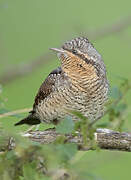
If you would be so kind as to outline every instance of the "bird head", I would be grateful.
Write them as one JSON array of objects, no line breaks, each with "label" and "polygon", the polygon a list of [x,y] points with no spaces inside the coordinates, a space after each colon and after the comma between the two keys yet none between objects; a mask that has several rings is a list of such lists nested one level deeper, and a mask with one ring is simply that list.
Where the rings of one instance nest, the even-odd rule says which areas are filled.
[{"label": "bird head", "polygon": [[79,37],[72,40],[65,42],[61,48],[60,49],[56,48],[51,48],[51,50],[55,51],[60,59],[63,66],[63,67],[67,67],[70,68],[76,64],[77,66],[78,64],[81,65],[77,68],[81,68],[83,65],[85,68],[84,67],[85,71],[87,66],[87,69],[92,66],[95,70],[98,76],[99,75],[105,76],[106,74],[105,66],[101,56],[94,47],[89,41],[87,38],[81,37]]}]

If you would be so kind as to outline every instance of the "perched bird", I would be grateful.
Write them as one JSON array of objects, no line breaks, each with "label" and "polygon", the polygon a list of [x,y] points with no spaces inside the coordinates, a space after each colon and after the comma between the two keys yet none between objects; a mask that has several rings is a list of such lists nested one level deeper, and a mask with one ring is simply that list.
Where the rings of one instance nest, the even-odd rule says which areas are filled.
[{"label": "perched bird", "polygon": [[83,37],[79,37],[72,40],[65,42],[63,46],[59,49],[55,48],[51,48],[51,50],[56,51],[61,63],[61,67],[59,67],[51,72],[45,80],[41,86],[35,98],[35,103],[34,101],[33,109],[26,118],[15,124],[16,125],[27,124],[31,125],[38,124],[43,122],[48,123],[52,123],[56,124],[60,121],[67,115],[71,115],[74,121],[79,119],[72,115],[70,111],[77,111],[81,113],[89,119],[90,121],[95,120],[103,116],[104,110],[104,105],[107,100],[108,96],[109,85],[106,76],[106,71],[104,63],[100,54],[96,50],[93,46],[88,40],[88,39]]}]

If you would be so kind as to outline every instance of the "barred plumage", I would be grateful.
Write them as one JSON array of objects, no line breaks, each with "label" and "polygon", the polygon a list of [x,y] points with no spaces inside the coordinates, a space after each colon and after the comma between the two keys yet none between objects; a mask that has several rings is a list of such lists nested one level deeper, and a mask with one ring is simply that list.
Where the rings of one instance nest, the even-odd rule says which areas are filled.
[{"label": "barred plumage", "polygon": [[79,111],[84,115],[90,120],[94,120],[99,118],[103,115],[104,111],[104,105],[107,100],[108,96],[108,91],[109,87],[108,82],[106,76],[106,71],[105,66],[100,54],[96,50],[93,46],[88,40],[87,38],[80,38],[76,38],[70,41],[67,41],[60,49],[52,48],[52,50],[56,51],[59,58],[61,62],[61,67],[59,67],[50,73],[46,79],[41,86],[36,96],[35,101],[33,107],[33,111],[31,111],[28,117],[21,121],[16,124],[17,125],[26,123],[27,124],[33,124],[34,120],[35,119],[37,120],[34,124],[41,123],[39,122],[54,123],[61,121],[68,113],[72,116],[73,120],[79,120],[70,114],[68,110]]}]

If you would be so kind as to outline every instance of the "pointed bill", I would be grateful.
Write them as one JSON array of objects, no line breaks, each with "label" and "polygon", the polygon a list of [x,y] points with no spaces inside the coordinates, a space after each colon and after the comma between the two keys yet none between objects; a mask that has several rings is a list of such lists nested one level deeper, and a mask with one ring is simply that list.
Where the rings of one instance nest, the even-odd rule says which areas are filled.
[{"label": "pointed bill", "polygon": [[62,49],[54,48],[50,48],[50,50],[52,50],[58,53],[64,53],[66,52]]}]

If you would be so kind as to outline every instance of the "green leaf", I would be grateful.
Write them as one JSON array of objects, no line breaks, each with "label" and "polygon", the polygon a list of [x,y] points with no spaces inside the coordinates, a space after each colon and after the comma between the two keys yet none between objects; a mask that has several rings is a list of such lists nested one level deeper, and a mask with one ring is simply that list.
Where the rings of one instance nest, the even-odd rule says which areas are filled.
[{"label": "green leaf", "polygon": [[66,118],[57,125],[56,130],[58,133],[65,134],[71,133],[74,129],[74,123],[71,117],[69,116],[66,117]]},{"label": "green leaf", "polygon": [[32,167],[30,163],[28,163],[24,165],[23,170],[23,175],[25,179],[26,180],[31,180],[29,179],[35,180],[36,173],[34,169]]},{"label": "green leaf", "polygon": [[15,152],[13,151],[9,151],[6,155],[6,159],[9,160],[13,160],[11,159],[15,160],[16,156],[15,157]]},{"label": "green leaf", "polygon": [[84,115],[77,111],[72,111],[70,112],[81,120],[86,121],[87,121],[87,118],[84,116],[82,116]]},{"label": "green leaf", "polygon": [[20,176],[19,177],[20,180],[25,180],[24,177]]},{"label": "green leaf", "polygon": [[114,109],[116,113],[119,112],[117,113],[122,113],[123,112],[127,109],[127,105],[123,103],[124,104],[121,104],[115,107]]},{"label": "green leaf", "polygon": [[63,162],[63,160],[66,161],[70,160],[73,156],[74,158],[74,156],[77,152],[77,145],[75,144],[60,144],[56,146],[56,150],[59,155],[61,158],[60,158]]}]

